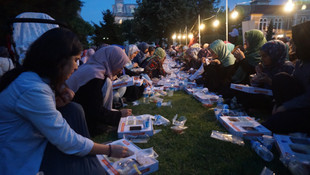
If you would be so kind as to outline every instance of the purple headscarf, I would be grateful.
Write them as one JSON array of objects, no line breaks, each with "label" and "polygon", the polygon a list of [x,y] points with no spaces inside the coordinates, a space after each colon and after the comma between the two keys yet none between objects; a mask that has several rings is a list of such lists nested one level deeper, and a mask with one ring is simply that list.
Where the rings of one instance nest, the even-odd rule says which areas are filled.
[{"label": "purple headscarf", "polygon": [[93,55],[89,59],[86,64],[84,64],[77,69],[66,82],[70,89],[76,92],[80,87],[84,85],[91,80],[95,78],[101,79],[105,79],[105,77],[113,78],[112,77],[114,72],[124,67],[124,65],[130,61],[125,52],[120,48],[116,46],[108,46],[100,49]]}]

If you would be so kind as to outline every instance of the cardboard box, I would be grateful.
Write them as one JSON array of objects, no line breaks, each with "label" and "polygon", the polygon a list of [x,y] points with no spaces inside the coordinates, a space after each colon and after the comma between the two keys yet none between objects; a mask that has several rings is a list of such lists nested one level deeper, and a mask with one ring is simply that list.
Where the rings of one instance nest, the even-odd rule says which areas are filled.
[{"label": "cardboard box", "polygon": [[271,96],[273,95],[272,90],[261,88],[245,85],[241,84],[237,84],[231,83],[230,87],[233,89],[240,91],[246,92],[247,93],[258,94],[262,94]]},{"label": "cardboard box", "polygon": [[217,102],[217,101],[219,97],[217,95],[207,94],[203,92],[195,92],[193,95],[196,99],[202,103],[213,103]]},{"label": "cardboard box", "polygon": [[113,87],[113,89],[117,89],[123,87],[132,86],[134,85],[134,81],[133,77],[130,77],[124,81],[117,80],[113,81],[112,85]]},{"label": "cardboard box", "polygon": [[271,131],[266,128],[252,118],[248,116],[240,116],[236,117],[226,116],[220,116],[219,119],[220,123],[232,134],[248,139],[252,139],[251,138],[260,136],[265,135],[272,135]]},{"label": "cardboard box", "polygon": [[276,145],[282,156],[284,156],[295,155],[299,160],[303,160],[310,161],[310,138],[299,138],[291,136],[274,134],[274,136],[273,134],[276,144]]},{"label": "cardboard box", "polygon": [[[120,175],[120,173],[117,169],[117,165],[121,162],[125,162],[127,160],[133,160],[131,159],[137,160],[136,153],[141,150],[140,148],[135,145],[131,142],[125,139],[121,139],[111,143],[111,145],[119,145],[127,147],[129,150],[135,153],[134,155],[125,158],[119,159],[115,159],[108,157],[105,155],[97,155],[98,160],[109,175]],[[148,162],[144,164],[141,164],[137,166],[138,170],[143,174],[149,174],[158,170],[158,162],[156,159],[152,158],[148,158]],[[131,175],[138,175],[138,172],[133,168],[126,174]]]},{"label": "cardboard box", "polygon": [[123,138],[124,133],[125,134],[137,136],[138,135],[145,135],[152,136],[153,134],[153,127],[152,118],[151,120],[152,115],[144,114],[146,115],[134,116],[129,116],[125,118],[121,118],[118,128],[118,138]]}]

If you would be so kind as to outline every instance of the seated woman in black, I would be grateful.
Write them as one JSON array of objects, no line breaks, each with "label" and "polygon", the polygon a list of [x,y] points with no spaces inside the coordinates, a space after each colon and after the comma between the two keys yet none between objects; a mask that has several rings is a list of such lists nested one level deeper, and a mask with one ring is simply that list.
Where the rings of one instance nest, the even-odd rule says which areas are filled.
[{"label": "seated woman in black", "polygon": [[310,53],[309,46],[305,43],[309,43],[310,39],[310,21],[294,26],[292,30],[294,43],[296,47],[296,53],[299,60],[295,65],[295,69],[293,75],[285,73],[280,73],[276,75],[273,79],[272,87],[275,100],[276,103],[274,107],[272,117],[263,124],[265,126],[273,132],[276,133],[286,134],[294,132],[301,132],[305,133],[310,134],[310,75]]},{"label": "seated woman in black", "polygon": [[[294,68],[293,64],[289,61],[286,61],[287,53],[286,44],[279,40],[272,40],[263,45],[261,49],[260,48],[260,53],[262,61],[256,68],[256,73],[251,80],[251,86],[259,87],[268,89],[272,89],[272,80],[274,76],[278,73],[283,72],[290,74],[293,72]],[[269,110],[271,113],[272,107],[272,103],[273,97],[271,96],[260,94],[252,94],[236,91],[238,100],[246,109],[251,108],[260,108]]]},{"label": "seated woman in black", "polygon": [[112,82],[111,78],[122,70],[125,64],[129,62],[129,59],[125,53],[122,49],[116,46],[108,46],[100,49],[91,57],[87,63],[80,66],[78,70],[73,73],[71,77],[67,81],[68,87],[73,90],[76,94],[73,100],[81,104],[85,112],[86,119],[90,133],[93,136],[100,133],[100,125],[105,124],[114,126],[118,126],[121,117],[125,117],[131,115],[131,109],[127,109],[117,110],[112,109],[113,97]]},{"label": "seated woman in black", "polygon": [[227,45],[221,40],[216,40],[209,46],[212,56],[213,60],[209,64],[204,67],[205,72],[202,74],[203,78],[204,86],[208,88],[211,91],[216,92],[220,92],[227,88],[230,84],[232,75],[233,75],[234,69],[235,58],[230,52],[227,48]]}]

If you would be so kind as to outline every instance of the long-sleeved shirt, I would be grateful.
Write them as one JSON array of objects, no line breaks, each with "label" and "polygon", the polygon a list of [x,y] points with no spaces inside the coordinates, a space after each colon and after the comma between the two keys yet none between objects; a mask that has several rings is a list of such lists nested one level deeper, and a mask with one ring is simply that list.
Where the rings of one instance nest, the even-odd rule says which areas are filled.
[{"label": "long-sleeved shirt", "polygon": [[92,137],[98,134],[99,134],[98,128],[101,124],[105,124],[109,125],[118,126],[121,116],[121,112],[119,111],[115,111],[107,109],[104,104],[104,100],[107,95],[105,91],[104,90],[104,86],[107,82],[108,78],[104,80],[96,78],[95,78],[88,82],[84,85],[80,87],[78,91],[77,91],[73,100],[82,105],[83,108],[85,112],[85,115],[89,131]]},{"label": "long-sleeved shirt", "polygon": [[7,175],[21,174],[26,175],[33,175],[38,172],[43,156],[46,145],[48,141],[55,145],[58,149],[67,154],[74,154],[80,156],[84,156],[88,154],[94,145],[93,141],[78,134],[71,128],[61,114],[56,108],[55,97],[54,93],[48,84],[48,81],[43,79],[33,72],[24,72],[18,77],[5,89],[0,94],[0,174]]},{"label": "long-sleeved shirt", "polygon": [[284,103],[283,105],[287,110],[291,109],[302,108],[309,108],[310,106],[310,65],[309,61],[308,63],[297,62],[295,68],[293,75],[293,77],[297,79],[302,85],[304,90],[305,90],[305,93],[290,100]]}]

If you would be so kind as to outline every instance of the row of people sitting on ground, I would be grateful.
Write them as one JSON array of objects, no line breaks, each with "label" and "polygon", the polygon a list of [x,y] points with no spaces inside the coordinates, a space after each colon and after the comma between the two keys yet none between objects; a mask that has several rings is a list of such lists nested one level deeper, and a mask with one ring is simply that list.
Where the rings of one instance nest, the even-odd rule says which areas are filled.
[{"label": "row of people sitting on ground", "polygon": [[[196,83],[208,88],[211,92],[216,92],[223,95],[227,103],[236,96],[238,103],[242,104],[249,114],[256,109],[263,109],[269,111],[272,116],[263,124],[273,132],[280,133],[301,132],[310,133],[309,125],[310,121],[309,115],[310,113],[310,98],[309,94],[310,84],[310,73],[308,69],[310,65],[309,60],[310,57],[308,49],[303,45],[303,36],[307,36],[310,31],[310,22],[293,27],[293,41],[295,42],[289,46],[285,43],[279,40],[272,40],[267,42],[262,32],[258,30],[252,30],[245,32],[245,43],[244,50],[239,47],[234,48],[234,45],[218,40],[211,43],[208,48],[202,48],[194,45],[187,49],[184,54],[176,54],[175,60],[182,61],[184,65],[182,69],[194,74],[188,79],[192,82],[195,78]],[[273,96],[257,94],[251,94],[233,90],[229,87],[231,83],[244,84],[270,89],[273,91]],[[290,50],[293,44],[296,50]],[[206,53],[204,58],[201,53]],[[290,58],[295,59],[289,62]],[[196,75],[201,75],[200,78]]]},{"label": "row of people sitting on ground", "polygon": [[[94,155],[99,154],[104,154],[115,157],[125,157],[131,154],[126,147],[118,146],[112,146],[95,143],[89,139],[89,131],[95,135],[102,124],[117,125],[120,118],[131,115],[131,109],[113,110],[112,106],[113,92],[111,83],[114,76],[120,73],[133,57],[128,57],[124,51],[118,46],[107,46],[99,49],[91,56],[87,62],[78,68],[76,63],[80,58],[82,47],[76,36],[69,30],[56,28],[47,32],[34,42],[28,50],[23,65],[8,72],[1,78],[0,87],[0,154],[2,158],[0,162],[0,170],[6,174],[36,174],[40,169],[46,174],[104,174],[104,170]],[[309,51],[304,43],[305,39],[309,38],[309,22],[293,27],[293,37],[296,47],[296,53],[299,60],[295,66],[293,76],[286,73],[277,74],[272,64],[281,62],[283,53],[283,44],[279,41],[272,41],[265,43],[261,36],[262,43],[257,41],[252,42],[252,38],[257,38],[256,31],[250,31],[246,34],[247,46],[242,58],[244,60],[255,68],[248,59],[253,58],[253,62],[261,63],[260,59],[265,59],[270,61],[262,61],[261,71],[268,75],[270,69],[273,76],[271,85],[276,102],[274,114],[264,125],[276,133],[282,133],[294,131],[309,132],[309,82],[310,78],[309,65]],[[235,68],[236,57],[232,55],[223,41],[217,40],[210,44],[209,49],[214,60],[204,68],[205,80],[201,81],[216,92],[223,92],[225,88],[238,70],[246,73],[247,67],[240,66]],[[162,48],[157,48],[154,54],[160,61],[150,61],[150,77],[153,77],[153,70],[156,70],[159,75],[164,73],[154,69],[157,63],[160,67],[166,55]],[[251,48],[260,44],[257,50],[252,51]],[[262,58],[255,59],[259,56],[259,52]],[[79,103],[70,102],[72,100]],[[264,68],[268,70],[264,72]]]}]

